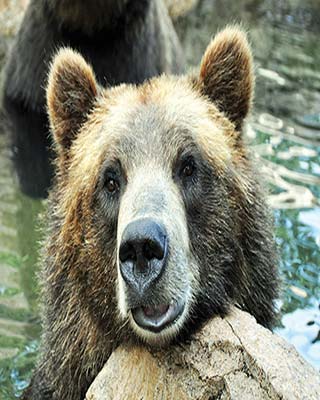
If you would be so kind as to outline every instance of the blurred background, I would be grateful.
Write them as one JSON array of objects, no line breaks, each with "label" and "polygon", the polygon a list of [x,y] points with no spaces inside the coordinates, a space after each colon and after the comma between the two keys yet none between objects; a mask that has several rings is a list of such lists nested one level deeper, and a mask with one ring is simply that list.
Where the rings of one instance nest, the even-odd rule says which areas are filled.
[{"label": "blurred background", "polygon": [[[276,331],[296,347],[300,354],[320,371],[320,123],[320,0],[192,0],[193,9],[186,14],[175,19],[175,26],[185,51],[188,67],[193,68],[198,66],[203,52],[214,33],[227,24],[238,22],[247,30],[253,47],[256,69],[256,90],[254,108],[246,129],[247,138],[263,174],[270,185],[269,201],[274,211],[277,242],[279,247],[281,262],[280,267],[283,280],[283,294],[278,303],[282,313],[282,320]],[[41,221],[38,217],[45,208],[45,201],[33,200],[22,194],[18,188],[5,129],[1,125],[0,140],[0,400],[15,399],[27,384],[37,355],[40,331],[36,276]],[[0,69],[4,64],[20,22],[28,0],[0,0]],[[178,1],[171,0],[172,14]]]}]

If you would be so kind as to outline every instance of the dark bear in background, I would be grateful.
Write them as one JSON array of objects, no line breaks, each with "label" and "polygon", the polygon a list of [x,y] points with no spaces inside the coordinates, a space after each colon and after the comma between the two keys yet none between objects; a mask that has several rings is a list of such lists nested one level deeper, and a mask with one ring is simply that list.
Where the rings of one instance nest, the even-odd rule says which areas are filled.
[{"label": "dark bear in background", "polygon": [[20,184],[23,192],[33,197],[45,197],[52,178],[53,170],[51,163],[52,156],[51,143],[45,106],[45,88],[49,63],[54,52],[61,46],[69,46],[79,51],[92,65],[98,81],[103,85],[115,85],[123,82],[139,84],[146,79],[164,72],[178,73],[182,72],[183,56],[178,40],[165,6],[162,0],[31,0],[21,25],[17,38],[6,67],[4,90],[4,110],[7,116],[12,137],[13,156]]},{"label": "dark bear in background", "polygon": [[52,65],[48,82],[47,97],[49,118],[57,154],[55,183],[49,197],[47,238],[42,261],[42,275],[44,311],[41,356],[30,385],[23,397],[28,400],[61,399],[76,400],[83,399],[89,386],[116,346],[134,341],[160,346],[187,338],[213,315],[226,315],[232,303],[249,312],[264,326],[271,327],[275,317],[274,301],[278,293],[278,280],[276,254],[271,222],[260,181],[242,137],[242,126],[251,104],[254,77],[251,53],[245,35],[236,28],[229,28],[217,35],[207,49],[202,61],[199,75],[178,77],[164,75],[152,79],[139,86],[126,84],[104,89],[97,85],[93,70],[79,54],[69,49],[61,50]]}]

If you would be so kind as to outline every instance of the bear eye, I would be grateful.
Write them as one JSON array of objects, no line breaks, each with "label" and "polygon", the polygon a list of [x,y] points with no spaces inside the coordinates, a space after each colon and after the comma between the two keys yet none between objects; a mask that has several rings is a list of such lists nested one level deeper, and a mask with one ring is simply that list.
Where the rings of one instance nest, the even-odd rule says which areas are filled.
[{"label": "bear eye", "polygon": [[119,185],[120,186],[118,181],[112,177],[108,177],[106,180],[105,185],[106,190],[111,194],[112,194],[116,193],[119,189]]},{"label": "bear eye", "polygon": [[190,157],[185,162],[182,167],[181,174],[184,177],[190,177],[194,174],[195,170],[195,164],[194,159]]}]

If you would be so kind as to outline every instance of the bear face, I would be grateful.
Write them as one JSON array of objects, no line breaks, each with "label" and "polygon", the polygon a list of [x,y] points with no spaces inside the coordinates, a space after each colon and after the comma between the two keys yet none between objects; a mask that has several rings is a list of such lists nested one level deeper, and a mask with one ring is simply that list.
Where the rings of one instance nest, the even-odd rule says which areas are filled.
[{"label": "bear face", "polygon": [[50,71],[47,95],[49,117],[57,151],[57,170],[56,185],[51,195],[52,235],[58,267],[49,277],[48,282],[54,287],[64,285],[70,289],[69,299],[77,299],[102,330],[120,332],[124,326],[149,344],[164,344],[196,328],[198,324],[216,314],[225,315],[231,302],[250,312],[264,325],[270,326],[274,316],[273,301],[277,292],[277,276],[274,257],[274,246],[267,209],[241,135],[242,124],[250,108],[253,87],[252,58],[245,35],[238,28],[229,28],[216,36],[204,55],[198,77],[160,77],[152,79],[139,86],[123,85],[106,90],[98,86],[91,68],[80,55],[68,49],[61,50],[55,59]]}]

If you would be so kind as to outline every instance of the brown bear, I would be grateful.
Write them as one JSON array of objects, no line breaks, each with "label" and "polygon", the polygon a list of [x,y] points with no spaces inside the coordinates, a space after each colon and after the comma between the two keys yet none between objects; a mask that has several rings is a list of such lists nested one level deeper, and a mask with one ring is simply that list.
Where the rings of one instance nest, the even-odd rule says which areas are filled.
[{"label": "brown bear", "polygon": [[44,307],[41,357],[30,385],[25,394],[25,399],[63,399],[74,400],[84,398],[87,389],[118,343],[138,341],[154,347],[188,339],[205,321],[215,315],[225,315],[232,303],[249,312],[264,326],[271,328],[275,315],[274,301],[278,292],[278,278],[275,246],[269,212],[260,183],[241,133],[244,120],[250,108],[254,80],[251,54],[245,34],[235,27],[230,27],[218,34],[208,47],[202,61],[199,75],[179,77],[162,75],[138,86],[127,84],[105,89],[98,85],[92,69],[79,54],[69,49],[60,50],[51,67],[47,92],[48,112],[57,154],[55,184],[49,197],[47,241],[44,251],[42,275]]},{"label": "brown bear", "polygon": [[99,83],[113,85],[124,83],[141,83],[146,79],[164,73],[181,73],[184,65],[182,50],[163,0],[31,0],[29,4],[5,69],[3,105],[7,119],[12,140],[13,157],[21,188],[24,193],[33,197],[45,197],[52,178],[53,170],[51,161],[52,155],[50,148],[51,143],[45,106],[45,88],[49,65],[53,55],[60,46],[69,46],[79,51],[91,64]]}]

